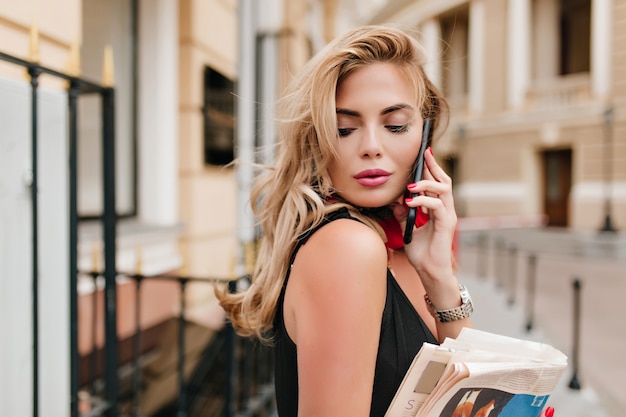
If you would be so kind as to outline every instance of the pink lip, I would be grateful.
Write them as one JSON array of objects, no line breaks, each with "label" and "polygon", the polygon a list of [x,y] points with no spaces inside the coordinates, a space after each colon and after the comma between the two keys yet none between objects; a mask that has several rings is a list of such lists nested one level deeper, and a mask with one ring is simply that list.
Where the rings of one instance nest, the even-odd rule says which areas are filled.
[{"label": "pink lip", "polygon": [[359,172],[354,177],[360,185],[369,187],[373,187],[381,185],[387,182],[390,178],[391,174],[385,170],[377,169],[370,169]]}]

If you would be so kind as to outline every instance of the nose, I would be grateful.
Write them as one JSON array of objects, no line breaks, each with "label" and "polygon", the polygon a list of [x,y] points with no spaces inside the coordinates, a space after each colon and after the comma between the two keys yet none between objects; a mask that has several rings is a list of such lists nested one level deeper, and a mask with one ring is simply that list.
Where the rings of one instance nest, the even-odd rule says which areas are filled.
[{"label": "nose", "polygon": [[382,144],[380,134],[376,132],[375,127],[370,127],[365,129],[362,136],[360,154],[361,157],[370,157],[368,158],[378,157],[382,155]]}]

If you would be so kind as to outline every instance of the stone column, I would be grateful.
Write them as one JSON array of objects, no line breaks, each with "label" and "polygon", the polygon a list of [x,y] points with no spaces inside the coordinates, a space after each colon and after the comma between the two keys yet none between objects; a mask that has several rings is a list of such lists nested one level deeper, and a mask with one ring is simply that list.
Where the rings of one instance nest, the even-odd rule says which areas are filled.
[{"label": "stone column", "polygon": [[178,113],[179,109],[178,88],[178,67],[179,63],[178,44],[178,1],[164,0],[140,0],[139,43],[138,96],[138,133],[138,162],[139,178],[138,191],[140,220],[153,224],[168,225],[176,224],[178,220]]},{"label": "stone column", "polygon": [[441,30],[439,22],[437,19],[432,18],[424,22],[421,27],[421,42],[427,54],[427,62],[425,66],[425,72],[431,80],[438,88],[442,89],[441,62]]},{"label": "stone column", "polygon": [[559,45],[559,7],[558,0],[542,0],[534,3],[533,18],[534,34],[532,43],[534,52],[532,55],[533,61],[532,65],[533,71],[532,78],[538,80],[548,80],[553,79],[559,75],[559,58],[560,54]]},{"label": "stone column", "polygon": [[485,6],[483,0],[475,0],[470,3],[469,18],[468,73],[468,109],[470,113],[479,113],[483,110],[484,88],[484,78],[485,48],[484,30],[485,26]]},{"label": "stone column", "polygon": [[607,99],[610,92],[611,80],[611,45],[612,19],[611,0],[591,0],[591,7],[591,87],[593,96]]},{"label": "stone column", "polygon": [[522,107],[525,101],[525,95],[529,86],[530,72],[530,0],[508,0],[508,43],[507,47],[508,55],[508,104],[510,109],[518,109]]}]

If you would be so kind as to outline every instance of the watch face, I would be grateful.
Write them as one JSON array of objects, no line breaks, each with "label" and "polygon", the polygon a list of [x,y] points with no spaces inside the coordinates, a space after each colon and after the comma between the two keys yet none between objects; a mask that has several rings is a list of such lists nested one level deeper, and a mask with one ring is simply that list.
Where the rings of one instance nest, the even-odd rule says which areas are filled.
[{"label": "watch face", "polygon": [[460,285],[459,287],[460,291],[460,295],[463,303],[464,304],[471,300],[469,292],[465,286],[464,285]]}]

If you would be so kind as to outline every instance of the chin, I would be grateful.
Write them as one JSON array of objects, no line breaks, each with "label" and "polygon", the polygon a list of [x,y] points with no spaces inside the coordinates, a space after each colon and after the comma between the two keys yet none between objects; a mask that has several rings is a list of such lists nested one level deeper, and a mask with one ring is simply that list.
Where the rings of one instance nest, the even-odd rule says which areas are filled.
[{"label": "chin", "polygon": [[347,192],[343,193],[339,192],[337,194],[342,198],[354,206],[371,209],[388,206],[394,203],[403,202],[402,198],[404,195],[403,189],[392,193],[390,189],[384,190],[380,189],[378,190],[368,190],[364,192],[362,190],[358,192]]},{"label": "chin", "polygon": [[353,204],[359,207],[368,208],[372,209],[377,208],[388,206],[394,203],[399,201],[399,196],[394,198],[390,197],[382,198],[378,198],[356,199],[348,200]]}]

